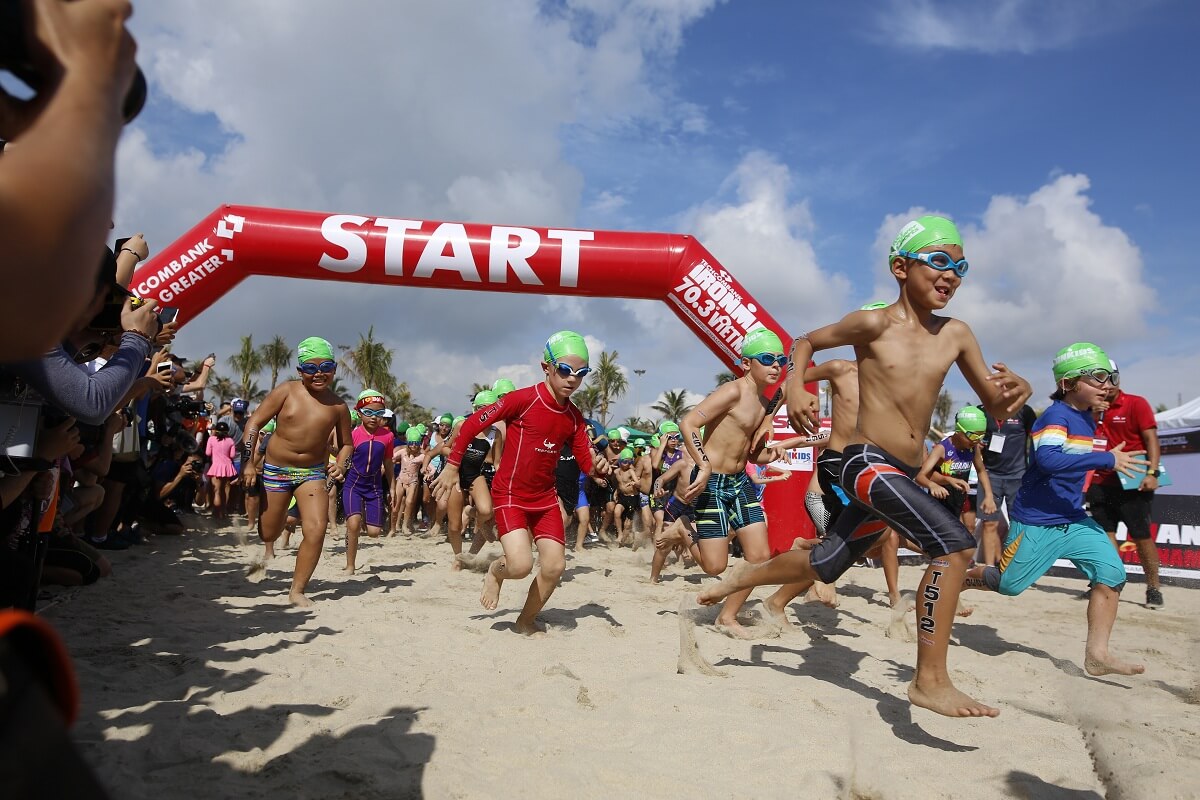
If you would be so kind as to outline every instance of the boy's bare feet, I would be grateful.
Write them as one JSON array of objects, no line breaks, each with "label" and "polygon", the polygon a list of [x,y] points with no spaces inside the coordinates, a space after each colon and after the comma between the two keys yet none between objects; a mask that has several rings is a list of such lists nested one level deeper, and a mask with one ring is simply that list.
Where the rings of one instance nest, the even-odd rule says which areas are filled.
[{"label": "boy's bare feet", "polygon": [[836,591],[836,585],[815,581],[806,595],[806,602],[819,602],[830,608],[836,608],[839,602]]},{"label": "boy's bare feet", "polygon": [[743,626],[738,621],[726,622],[719,619],[712,625],[715,630],[731,638],[742,640],[752,640],[756,638],[752,632]]},{"label": "boy's bare feet", "polygon": [[744,574],[755,566],[743,561],[734,565],[721,580],[709,586],[700,592],[696,599],[699,605],[713,605],[725,599],[729,594],[748,587],[739,585],[738,581]]},{"label": "boy's bare feet", "polygon": [[516,632],[529,637],[541,637],[546,635],[546,627],[536,622],[536,620],[528,620],[518,617],[513,628]]},{"label": "boy's bare feet", "polygon": [[480,600],[482,607],[487,610],[494,610],[498,604],[498,600],[503,580],[496,575],[498,561],[492,563],[487,570],[485,577],[483,589]]},{"label": "boy's bare feet", "polygon": [[772,598],[768,598],[762,602],[761,608],[764,618],[769,626],[777,631],[781,632],[792,627],[791,623],[786,614],[786,604],[781,607],[777,606]]},{"label": "boy's bare feet", "polygon": [[974,607],[965,605],[960,595],[957,603],[956,610],[956,616],[963,617],[968,617],[973,613]]},{"label": "boy's bare feet", "polygon": [[302,608],[314,606],[313,601],[306,596],[303,592],[293,591],[289,595],[289,601],[293,606]]},{"label": "boy's bare feet", "polygon": [[356,566],[347,566],[341,571],[345,575],[353,575],[356,570]]},{"label": "boy's bare feet", "polygon": [[258,583],[265,579],[267,572],[267,565],[265,560],[256,560],[247,567],[246,572],[246,576],[247,580],[253,583]]},{"label": "boy's bare feet", "polygon": [[1126,663],[1112,658],[1107,654],[1085,654],[1084,668],[1089,675],[1097,676],[1109,674],[1136,675],[1144,673],[1145,669],[1144,665]]},{"label": "boy's bare feet", "polygon": [[915,705],[949,717],[997,717],[1001,711],[978,702],[956,688],[948,680],[944,683],[933,687],[923,688],[918,686],[918,678],[914,678],[908,689],[909,700]]}]

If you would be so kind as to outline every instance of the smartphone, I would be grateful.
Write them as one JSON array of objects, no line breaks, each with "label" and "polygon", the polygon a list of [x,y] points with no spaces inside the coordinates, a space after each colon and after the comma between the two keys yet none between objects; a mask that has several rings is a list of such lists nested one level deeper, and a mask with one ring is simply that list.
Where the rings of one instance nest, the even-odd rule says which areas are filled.
[{"label": "smartphone", "polygon": [[130,239],[132,237],[124,237],[116,239],[114,246],[114,253],[120,253],[121,250]]},{"label": "smartphone", "polygon": [[165,307],[160,310],[159,317],[162,324],[166,325],[174,322],[178,314],[179,309],[175,307]]},{"label": "smartphone", "polygon": [[173,368],[173,362],[169,360],[164,360],[159,363],[156,368],[159,373],[170,372]]}]

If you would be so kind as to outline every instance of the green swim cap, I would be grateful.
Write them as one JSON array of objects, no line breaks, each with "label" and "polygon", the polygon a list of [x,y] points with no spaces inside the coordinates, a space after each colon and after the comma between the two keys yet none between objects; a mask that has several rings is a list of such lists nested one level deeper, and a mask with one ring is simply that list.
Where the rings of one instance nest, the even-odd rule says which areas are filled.
[{"label": "green swim cap", "polygon": [[545,362],[553,364],[565,356],[572,355],[579,357],[585,364],[589,362],[589,355],[587,346],[582,336],[572,331],[560,331],[551,335],[545,345],[544,352]]},{"label": "green swim cap", "polygon": [[298,359],[301,363],[315,359],[328,360],[334,360],[332,345],[327,340],[317,337],[308,337],[299,343],[297,347]]},{"label": "green swim cap", "polygon": [[350,409],[350,415],[352,424],[357,424],[361,421],[361,417],[358,411],[354,409]]},{"label": "green swim cap", "polygon": [[423,435],[427,432],[427,427],[422,423],[419,424],[414,427]]},{"label": "green swim cap", "polygon": [[670,421],[665,421],[659,424],[659,434],[679,433],[680,429],[677,423]]},{"label": "green swim cap", "polygon": [[416,427],[411,427],[405,433],[405,439],[407,444],[419,444],[423,437],[423,433]]},{"label": "green swim cap", "polygon": [[660,446],[661,442],[659,435],[656,434],[651,437],[650,444],[652,447],[656,448]]},{"label": "green swim cap", "polygon": [[889,251],[888,260],[889,269],[893,258],[898,257],[899,251],[914,252],[929,246],[939,244],[949,244],[962,246],[963,242],[957,228],[951,220],[940,216],[924,215],[910,222],[903,227],[893,242]]},{"label": "green swim cap", "polygon": [[514,391],[516,389],[515,385],[511,380],[504,378],[499,378],[494,383],[492,387],[492,391],[499,395]]},{"label": "green swim cap", "polygon": [[1101,348],[1094,344],[1086,342],[1078,342],[1070,345],[1058,351],[1052,362],[1052,370],[1056,382],[1066,379],[1071,379],[1079,377],[1085,369],[1111,369],[1111,360]]},{"label": "green swim cap", "polygon": [[618,457],[619,460],[623,460],[627,459],[630,460],[634,459],[634,451],[627,447],[621,451]]},{"label": "green swim cap", "polygon": [[464,416],[458,416],[453,419],[452,424],[458,424],[466,420],[468,418]]},{"label": "green swim cap", "polygon": [[472,406],[476,409],[495,403],[498,399],[496,393],[491,390],[482,390],[475,395]]},{"label": "green swim cap", "polygon": [[634,439],[632,443],[635,448],[645,448],[647,444],[645,438],[638,438]]},{"label": "green swim cap", "polygon": [[439,424],[451,425],[453,422],[453,416],[449,414],[442,414],[438,419]]},{"label": "green swim cap", "polygon": [[881,301],[873,302],[861,306],[860,310],[876,310],[888,307],[889,303]]},{"label": "green swim cap", "polygon": [[276,419],[272,419],[266,423],[261,430],[261,433],[273,433],[276,429]]},{"label": "green swim cap", "polygon": [[987,417],[984,411],[975,406],[966,406],[956,413],[955,424],[956,431],[963,433],[985,433],[987,428]]},{"label": "green swim cap", "polygon": [[621,431],[617,429],[611,429],[606,432],[607,437],[610,441],[619,440],[623,441],[624,437],[621,435]]},{"label": "green swim cap", "polygon": [[767,353],[784,353],[783,345],[778,335],[765,327],[751,330],[744,338],[741,349],[741,355],[747,357]]}]

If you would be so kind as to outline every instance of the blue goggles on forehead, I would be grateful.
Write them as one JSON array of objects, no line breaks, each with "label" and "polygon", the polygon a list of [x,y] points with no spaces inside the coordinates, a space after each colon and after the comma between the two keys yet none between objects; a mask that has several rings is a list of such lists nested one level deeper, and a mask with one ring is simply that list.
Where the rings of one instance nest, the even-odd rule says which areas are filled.
[{"label": "blue goggles on forehead", "polygon": [[936,270],[941,271],[952,271],[960,278],[965,277],[969,267],[968,262],[965,258],[956,262],[949,254],[941,251],[926,253],[914,252],[899,250],[896,254],[902,257],[920,260]]},{"label": "blue goggles on forehead", "polygon": [[306,375],[315,375],[319,372],[326,373],[333,373],[336,369],[336,361],[328,360],[316,364],[308,362],[299,363],[298,367],[299,371]]},{"label": "blue goggles on forehead", "polygon": [[769,367],[776,365],[782,368],[786,368],[789,364],[789,358],[785,355],[778,355],[765,353],[745,357],[756,361],[764,366]]},{"label": "blue goggles on forehead", "polygon": [[587,375],[591,372],[591,368],[587,366],[582,367],[577,370],[573,369],[569,364],[560,361],[554,363],[554,367],[559,375],[564,378],[575,377],[583,377]]}]

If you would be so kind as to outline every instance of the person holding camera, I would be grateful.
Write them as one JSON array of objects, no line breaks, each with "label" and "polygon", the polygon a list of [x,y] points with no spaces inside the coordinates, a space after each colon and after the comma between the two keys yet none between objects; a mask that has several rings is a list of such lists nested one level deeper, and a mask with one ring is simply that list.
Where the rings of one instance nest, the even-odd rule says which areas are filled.
[{"label": "person holding camera", "polygon": [[0,240],[6,245],[6,256],[0,263],[0,274],[7,288],[7,311],[0,325],[0,361],[35,358],[61,339],[88,304],[96,249],[105,242],[113,210],[115,150],[124,119],[122,109],[137,72],[134,40],[124,25],[132,10],[128,0],[33,0],[8,4],[0,32],[0,67],[17,73],[37,92],[33,102],[17,98],[0,87],[0,138],[18,143],[0,158]]}]

